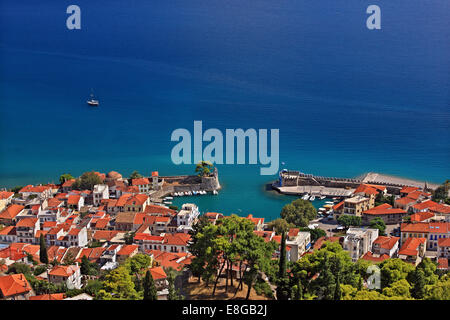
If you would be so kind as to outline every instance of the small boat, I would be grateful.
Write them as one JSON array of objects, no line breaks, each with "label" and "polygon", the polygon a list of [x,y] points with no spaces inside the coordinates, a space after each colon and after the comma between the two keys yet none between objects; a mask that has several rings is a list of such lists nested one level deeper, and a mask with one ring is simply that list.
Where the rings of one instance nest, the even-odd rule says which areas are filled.
[{"label": "small boat", "polygon": [[309,200],[312,201],[316,200],[315,199],[315,195],[312,195]]},{"label": "small boat", "polygon": [[213,190],[213,194],[216,195],[218,194],[217,190]]},{"label": "small boat", "polygon": [[307,200],[308,200],[310,196],[308,195],[310,194],[306,194],[300,199]]},{"label": "small boat", "polygon": [[326,198],[326,196],[323,196],[323,195],[318,198],[321,200],[322,200]]},{"label": "small boat", "polygon": [[326,209],[322,207],[317,210],[319,211],[325,211]]},{"label": "small boat", "polygon": [[94,98],[93,92],[92,94],[91,92],[90,98],[87,102],[88,105],[93,106],[99,106],[99,101],[95,99]]},{"label": "small boat", "polygon": [[163,201],[164,204],[169,204],[169,205],[173,203],[169,201]]}]

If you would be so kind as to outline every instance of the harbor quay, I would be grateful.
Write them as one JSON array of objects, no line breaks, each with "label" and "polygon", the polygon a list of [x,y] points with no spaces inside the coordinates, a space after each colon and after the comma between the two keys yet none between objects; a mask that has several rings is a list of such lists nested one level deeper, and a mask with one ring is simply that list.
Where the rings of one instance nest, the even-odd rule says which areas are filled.
[{"label": "harbor quay", "polygon": [[272,188],[283,194],[292,195],[299,195],[306,194],[330,197],[349,197],[360,184],[373,184],[385,186],[388,193],[395,195],[399,195],[402,188],[406,186],[414,187],[431,190],[435,190],[440,185],[413,180],[371,172],[357,178],[349,178],[327,177],[303,173],[299,171],[289,170],[283,169],[279,174],[279,180],[272,182]]}]

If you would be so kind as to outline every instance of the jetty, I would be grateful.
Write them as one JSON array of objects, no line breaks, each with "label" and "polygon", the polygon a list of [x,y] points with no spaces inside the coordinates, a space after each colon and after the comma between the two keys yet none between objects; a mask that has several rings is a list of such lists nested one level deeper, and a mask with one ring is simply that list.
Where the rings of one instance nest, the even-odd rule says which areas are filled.
[{"label": "jetty", "polygon": [[373,184],[385,186],[389,194],[398,195],[403,187],[408,186],[417,187],[426,190],[435,190],[440,185],[429,183],[371,172],[357,178],[351,178],[329,177],[303,173],[299,171],[287,170],[285,169],[279,172],[279,179],[272,183],[272,188],[283,194],[295,195],[310,194],[331,197],[349,197],[360,184]]}]

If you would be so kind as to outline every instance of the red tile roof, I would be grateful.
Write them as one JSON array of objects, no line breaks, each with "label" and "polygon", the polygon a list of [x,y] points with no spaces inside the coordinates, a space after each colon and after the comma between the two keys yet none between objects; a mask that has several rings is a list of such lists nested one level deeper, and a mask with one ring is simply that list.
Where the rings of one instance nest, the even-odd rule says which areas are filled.
[{"label": "red tile roof", "polygon": [[392,208],[392,206],[388,204],[385,203],[385,204],[380,205],[371,209],[363,211],[363,214],[374,215],[378,215],[397,214],[407,214],[405,213],[407,212],[402,209],[396,208]]},{"label": "red tile roof", "polygon": [[342,201],[332,207],[333,210],[336,211],[340,210],[342,207],[343,209],[344,201]]},{"label": "red tile roof", "polygon": [[75,273],[79,268],[79,266],[72,265],[68,266],[64,266],[60,265],[61,266],[56,266],[52,268],[49,272],[49,275],[55,276],[68,277]]},{"label": "red tile roof", "polygon": [[120,231],[114,230],[115,231],[101,230],[96,230],[93,236],[94,239],[97,240],[104,240],[109,241],[116,236],[119,232]]},{"label": "red tile roof", "polygon": [[418,249],[420,244],[424,244],[427,240],[424,238],[417,238],[409,237],[404,243],[400,249],[398,253],[400,255],[414,256],[418,255]]},{"label": "red tile roof", "polygon": [[16,227],[22,227],[31,228],[35,227],[38,220],[39,219],[35,218],[27,217],[22,219],[17,222]]},{"label": "red tile roof", "polygon": [[14,192],[2,191],[0,191],[0,200],[8,199],[9,198],[13,196],[14,194]]},{"label": "red tile roof", "polygon": [[164,244],[171,245],[177,245],[186,246],[191,238],[192,237],[188,234],[184,233],[176,233],[174,234],[165,234],[164,239]]},{"label": "red tile roof", "polygon": [[63,293],[55,293],[53,294],[46,294],[33,296],[28,299],[30,300],[62,300],[65,298],[65,294]]},{"label": "red tile roof", "polygon": [[404,186],[406,187],[404,187],[399,191],[402,193],[407,193],[407,194],[417,190],[420,188],[416,187]]},{"label": "red tile roof", "polygon": [[3,296],[6,297],[14,296],[14,295],[27,293],[31,291],[32,289],[25,277],[21,272],[20,274],[16,274],[0,277],[0,290]]},{"label": "red tile roof", "polygon": [[408,196],[398,199],[396,199],[395,202],[396,204],[402,206],[406,206],[408,205],[416,202],[417,201],[413,199],[408,197]]},{"label": "red tile roof", "polygon": [[140,247],[137,245],[124,245],[117,253],[117,255],[128,256],[130,255],[138,249]]},{"label": "red tile roof", "polygon": [[28,185],[24,187],[18,192],[21,193],[25,193],[23,192],[32,193],[41,193],[51,188],[48,186],[36,186]]},{"label": "red tile roof", "polygon": [[80,195],[69,195],[67,203],[69,204],[67,205],[78,205],[81,197]]},{"label": "red tile roof", "polygon": [[366,253],[361,259],[369,261],[377,262],[381,262],[386,260],[390,258],[389,255],[385,254],[382,255],[378,257],[373,255],[370,251]]},{"label": "red tile roof", "polygon": [[167,276],[162,267],[154,267],[149,269],[153,279],[155,280],[159,280],[167,278]]},{"label": "red tile roof", "polygon": [[438,261],[438,269],[448,270],[449,269],[448,264],[448,258],[439,258]]},{"label": "red tile roof", "polygon": [[15,204],[11,204],[11,205],[1,212],[0,213],[0,219],[14,219],[25,207],[21,205]]},{"label": "red tile roof", "polygon": [[66,180],[62,185],[62,187],[71,187],[76,181],[76,179],[68,179],[70,180]]},{"label": "red tile roof", "polygon": [[374,242],[374,244],[379,244],[381,248],[389,250],[391,250],[400,239],[399,237],[395,237],[379,236]]},{"label": "red tile roof", "polygon": [[148,178],[139,178],[135,179],[132,179],[132,185],[134,186],[145,185],[149,185],[150,183]]},{"label": "red tile roof", "polygon": [[0,235],[11,235],[16,234],[16,230],[14,226],[7,226],[0,230]]},{"label": "red tile roof", "polygon": [[450,223],[446,222],[419,222],[417,223],[402,223],[401,226],[401,232],[422,233],[449,233],[449,225]]},{"label": "red tile roof", "polygon": [[379,193],[376,188],[370,186],[365,184],[361,184],[355,189],[354,194],[361,193],[363,193],[367,195],[373,194],[375,195]]},{"label": "red tile roof", "polygon": [[432,218],[436,215],[434,213],[430,212],[420,212],[410,215],[412,223],[413,222],[421,222],[428,219]]},{"label": "red tile roof", "polygon": [[438,246],[441,247],[450,247],[450,238],[440,238],[442,239],[438,239]]},{"label": "red tile roof", "polygon": [[170,216],[174,216],[176,215],[176,211],[162,206],[151,204],[147,206],[144,212],[147,214],[155,215]]},{"label": "red tile roof", "polygon": [[265,223],[264,222],[264,218],[256,218],[252,216],[254,215],[250,214],[245,218],[248,219],[254,223],[256,225]]},{"label": "red tile roof", "polygon": [[427,200],[417,204],[413,205],[413,208],[417,210],[424,210],[433,207],[437,205],[437,203],[431,200]]}]

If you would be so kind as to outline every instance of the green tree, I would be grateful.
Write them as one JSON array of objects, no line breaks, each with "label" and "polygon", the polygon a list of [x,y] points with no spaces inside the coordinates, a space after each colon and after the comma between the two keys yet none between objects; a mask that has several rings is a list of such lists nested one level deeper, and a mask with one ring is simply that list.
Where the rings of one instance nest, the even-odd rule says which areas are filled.
[{"label": "green tree", "polygon": [[289,204],[285,205],[282,209],[281,213],[281,217],[288,222],[300,227],[306,227],[311,220],[315,219],[317,215],[317,211],[310,201],[307,201],[302,199],[298,199]]},{"label": "green tree", "polygon": [[334,267],[335,283],[334,300],[341,300],[342,293],[341,289],[341,285],[340,280],[342,269],[340,260],[336,257],[334,257]]},{"label": "green tree", "polygon": [[435,284],[426,286],[426,294],[425,299],[430,300],[450,300],[450,274],[447,273],[446,275],[442,276],[442,278],[438,280]]},{"label": "green tree", "polygon": [[286,273],[286,231],[283,231],[282,234],[281,244],[280,248],[279,271],[276,291],[278,300],[287,300],[291,296],[289,283],[289,279]]},{"label": "green tree", "polygon": [[318,239],[322,237],[326,237],[326,233],[323,229],[317,228],[313,229],[302,227],[299,228],[300,231],[309,232],[311,235],[311,241],[315,242]]},{"label": "green tree", "polygon": [[75,178],[70,174],[68,173],[65,174],[61,175],[59,179],[60,183],[62,184],[67,181]]},{"label": "green tree", "polygon": [[132,172],[129,178],[132,179],[136,179],[144,177],[136,170]]},{"label": "green tree", "polygon": [[444,183],[435,190],[432,193],[432,200],[437,202],[441,201],[441,200],[445,202],[448,200],[448,196],[450,188],[450,180],[446,180]]},{"label": "green tree", "polygon": [[347,228],[351,226],[360,226],[362,221],[360,216],[349,215],[343,214],[337,218],[337,222],[341,225]]},{"label": "green tree", "polygon": [[49,262],[47,251],[46,244],[43,234],[41,234],[40,237],[40,259],[41,263],[46,264],[50,263]]},{"label": "green tree", "polygon": [[413,282],[413,286],[411,289],[411,294],[414,298],[419,299],[424,299],[426,293],[425,286],[426,284],[425,275],[424,271],[420,268],[416,268],[416,269],[413,273],[413,279],[412,284]]},{"label": "green tree", "polygon": [[388,287],[392,285],[393,283],[403,279],[407,279],[410,273],[414,271],[414,266],[400,259],[396,258],[394,259],[389,259],[380,264],[381,268],[380,272],[381,280],[381,284],[382,288]]},{"label": "green tree", "polygon": [[289,223],[284,219],[280,218],[276,218],[278,219],[273,220],[268,223],[268,229],[270,230],[274,230],[278,236],[279,235],[283,233],[281,232],[287,232],[290,228],[295,227],[295,225],[291,223]]},{"label": "green tree", "polygon": [[378,229],[380,235],[384,235],[385,233],[386,226],[384,220],[378,217],[372,219],[369,224],[370,228],[374,229]]},{"label": "green tree", "polygon": [[132,244],[133,244],[135,235],[136,235],[136,232],[134,231],[128,231],[130,232],[126,232],[124,236],[125,243],[129,245]]},{"label": "green tree", "polygon": [[85,275],[89,275],[90,271],[90,263],[86,255],[84,255],[81,260],[81,264],[80,269],[81,274]]},{"label": "green tree", "polygon": [[200,176],[203,177],[208,176],[212,173],[214,168],[213,164],[209,161],[200,161],[196,166],[195,172]]},{"label": "green tree", "polygon": [[125,262],[124,266],[130,271],[130,274],[139,274],[150,267],[151,261],[151,257],[145,254],[137,254],[132,257],[127,259]]},{"label": "green tree", "polygon": [[188,250],[194,257],[188,267],[194,276],[198,277],[198,282],[200,283],[201,278],[206,281],[206,285],[208,286],[210,280],[217,273],[218,257],[217,259],[218,253],[214,240],[217,236],[217,226],[211,224],[205,216],[201,216],[196,224],[193,225],[193,229],[189,232],[191,236],[191,240],[188,246]]},{"label": "green tree", "polygon": [[120,266],[109,273],[105,276],[105,280],[103,283],[103,289],[99,291],[99,299],[127,300],[137,300],[139,296],[137,292],[131,275],[130,274],[128,269],[124,266]]},{"label": "green tree", "polygon": [[73,189],[80,190],[93,190],[94,186],[99,184],[103,184],[101,179],[94,171],[90,172],[83,173],[81,177],[75,181],[75,182],[72,186]]},{"label": "green tree", "polygon": [[410,292],[411,286],[406,279],[402,279],[393,283],[388,287],[386,287],[382,290],[382,294],[388,297],[397,297],[410,298]]},{"label": "green tree", "polygon": [[180,300],[181,298],[177,291],[175,287],[175,275],[173,270],[169,270],[167,280],[168,278],[168,300]]},{"label": "green tree", "polygon": [[150,270],[147,270],[145,277],[144,284],[144,295],[143,300],[157,300],[157,292],[153,278],[151,274]]}]

